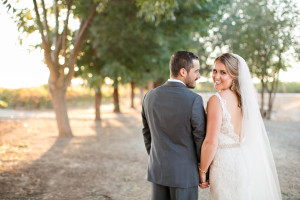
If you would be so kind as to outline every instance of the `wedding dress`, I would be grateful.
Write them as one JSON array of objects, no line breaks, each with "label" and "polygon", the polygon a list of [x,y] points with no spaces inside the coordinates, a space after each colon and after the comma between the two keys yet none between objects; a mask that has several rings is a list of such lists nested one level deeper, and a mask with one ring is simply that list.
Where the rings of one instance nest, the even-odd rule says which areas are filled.
[{"label": "wedding dress", "polygon": [[250,190],[247,184],[249,181],[245,158],[244,160],[243,156],[242,151],[240,146],[239,137],[235,132],[234,134],[234,129],[231,123],[231,117],[226,107],[226,102],[217,92],[216,95],[221,103],[222,111],[222,122],[221,129],[219,134],[218,143],[218,148],[213,161],[210,167],[210,180],[211,200],[251,200],[251,195]]},{"label": "wedding dress", "polygon": [[240,93],[241,91],[242,112],[243,116],[242,123],[242,128],[240,137],[235,133],[231,121],[231,117],[226,107],[226,102],[217,92],[216,96],[219,98],[222,108],[222,123],[219,135],[217,151],[210,167],[210,187],[212,200],[278,200],[282,199],[277,173],[267,134],[259,109],[257,98],[248,67],[244,59],[236,54],[231,54],[238,60]]}]

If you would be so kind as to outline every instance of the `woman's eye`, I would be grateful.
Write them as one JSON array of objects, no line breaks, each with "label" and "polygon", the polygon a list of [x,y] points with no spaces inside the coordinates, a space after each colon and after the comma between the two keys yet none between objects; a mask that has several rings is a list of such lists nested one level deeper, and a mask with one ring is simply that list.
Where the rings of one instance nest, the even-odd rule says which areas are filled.
[{"label": "woman's eye", "polygon": [[226,74],[227,73],[223,71],[222,74]]},{"label": "woman's eye", "polygon": [[216,73],[217,73],[217,70],[214,69],[213,72]]}]

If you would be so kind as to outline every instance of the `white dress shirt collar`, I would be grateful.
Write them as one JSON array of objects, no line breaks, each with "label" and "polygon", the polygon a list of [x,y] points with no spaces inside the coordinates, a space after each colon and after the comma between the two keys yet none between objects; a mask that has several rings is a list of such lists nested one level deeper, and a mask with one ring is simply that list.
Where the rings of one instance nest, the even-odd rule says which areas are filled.
[{"label": "white dress shirt collar", "polygon": [[177,82],[181,83],[185,85],[185,83],[180,80],[176,79],[168,79],[169,82]]}]

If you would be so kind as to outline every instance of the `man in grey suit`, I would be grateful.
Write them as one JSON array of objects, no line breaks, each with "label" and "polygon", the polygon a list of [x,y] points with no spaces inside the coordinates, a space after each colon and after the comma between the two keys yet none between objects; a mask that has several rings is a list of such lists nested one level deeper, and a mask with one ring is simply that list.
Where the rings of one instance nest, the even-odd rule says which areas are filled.
[{"label": "man in grey suit", "polygon": [[152,200],[197,200],[198,196],[199,174],[197,165],[200,162],[201,148],[206,132],[206,116],[201,96],[189,90],[188,88],[195,88],[196,84],[196,80],[200,78],[199,70],[200,68],[198,57],[193,53],[185,51],[177,51],[172,56],[170,62],[170,79],[163,85],[148,92],[144,98],[142,108],[143,133],[146,149],[149,155],[147,180],[152,182],[151,192],[152,194]]}]

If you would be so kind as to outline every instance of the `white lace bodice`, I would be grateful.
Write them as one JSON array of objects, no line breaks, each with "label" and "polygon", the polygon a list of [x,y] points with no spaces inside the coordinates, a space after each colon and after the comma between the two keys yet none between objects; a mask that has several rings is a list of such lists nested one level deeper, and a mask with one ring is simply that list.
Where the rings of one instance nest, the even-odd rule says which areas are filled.
[{"label": "white lace bodice", "polygon": [[222,122],[221,129],[219,135],[219,143],[218,148],[226,148],[230,147],[239,146],[239,136],[234,132],[234,128],[231,123],[231,116],[226,107],[226,100],[223,99],[219,94],[220,93],[216,93],[216,95],[219,99],[222,107]]}]

